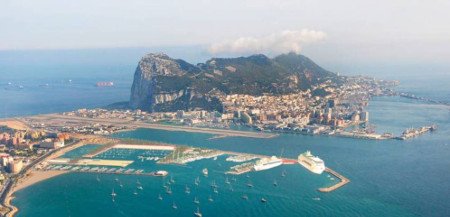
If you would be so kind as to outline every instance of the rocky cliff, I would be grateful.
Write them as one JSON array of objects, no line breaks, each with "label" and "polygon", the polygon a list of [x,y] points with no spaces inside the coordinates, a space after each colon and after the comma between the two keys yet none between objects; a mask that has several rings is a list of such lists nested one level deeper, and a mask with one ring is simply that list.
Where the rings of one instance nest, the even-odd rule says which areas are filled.
[{"label": "rocky cliff", "polygon": [[339,77],[335,74],[323,69],[305,56],[290,53],[278,56],[272,59],[262,55],[253,55],[248,57],[230,58],[214,58],[204,63],[193,65],[178,59],[173,59],[164,54],[147,54],[141,59],[135,73],[130,98],[130,107],[149,111],[168,111],[202,109],[221,111],[222,107],[220,98],[228,94],[243,94],[260,95],[265,93],[280,94],[289,93],[310,88],[313,85],[329,80],[339,82]]}]

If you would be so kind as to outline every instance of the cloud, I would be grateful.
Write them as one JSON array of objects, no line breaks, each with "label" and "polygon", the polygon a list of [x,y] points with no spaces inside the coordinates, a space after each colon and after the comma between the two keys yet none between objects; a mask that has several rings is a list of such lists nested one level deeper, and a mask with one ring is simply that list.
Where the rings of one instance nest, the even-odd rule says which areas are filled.
[{"label": "cloud", "polygon": [[208,51],[213,54],[252,54],[256,53],[273,54],[277,54],[290,52],[294,52],[298,53],[302,50],[302,46],[308,44],[324,40],[327,37],[325,32],[306,29],[300,30],[288,30],[261,37],[241,37],[235,40],[227,41],[210,45]]}]

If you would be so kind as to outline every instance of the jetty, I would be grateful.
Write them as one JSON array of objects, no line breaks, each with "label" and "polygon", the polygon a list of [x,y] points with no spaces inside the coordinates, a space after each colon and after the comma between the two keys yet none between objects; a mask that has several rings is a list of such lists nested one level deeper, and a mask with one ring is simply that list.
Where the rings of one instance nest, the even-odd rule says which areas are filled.
[{"label": "jetty", "polygon": [[132,175],[153,176],[165,176],[169,173],[166,171],[159,171],[145,172],[144,170],[124,169],[111,168],[103,167],[99,167],[77,166],[63,166],[65,167],[50,165],[49,166],[45,168],[45,170],[50,171],[65,171],[69,172],[90,173],[109,174]]},{"label": "jetty", "polygon": [[110,144],[107,144],[87,154],[83,155],[84,158],[92,158],[111,149],[129,149],[148,150],[152,150],[169,151],[173,151],[177,148],[176,147],[172,145],[151,144],[121,144],[114,143]]},{"label": "jetty", "polygon": [[319,188],[318,191],[326,193],[334,191],[350,182],[350,180],[345,177],[337,172],[327,167],[325,168],[325,172],[326,172],[334,176],[339,179],[341,181],[334,185],[329,187]]}]

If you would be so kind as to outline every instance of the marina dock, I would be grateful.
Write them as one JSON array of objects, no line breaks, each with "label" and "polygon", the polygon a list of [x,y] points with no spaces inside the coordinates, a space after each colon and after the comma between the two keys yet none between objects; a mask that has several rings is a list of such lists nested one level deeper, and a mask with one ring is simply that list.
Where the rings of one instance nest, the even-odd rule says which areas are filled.
[{"label": "marina dock", "polygon": [[350,182],[350,180],[333,170],[327,167],[325,170],[325,172],[329,173],[339,179],[340,179],[340,182],[334,185],[329,187],[319,188],[318,191],[326,193],[336,190],[341,187],[345,185]]},{"label": "marina dock", "polygon": [[140,170],[130,169],[117,168],[99,167],[93,167],[72,165],[68,166],[54,165],[50,165],[45,168],[45,170],[64,171],[72,172],[89,173],[113,174],[128,175],[133,175],[154,176],[164,176],[168,174],[163,175],[162,174],[155,171],[151,172],[145,172],[144,170],[138,169]]}]

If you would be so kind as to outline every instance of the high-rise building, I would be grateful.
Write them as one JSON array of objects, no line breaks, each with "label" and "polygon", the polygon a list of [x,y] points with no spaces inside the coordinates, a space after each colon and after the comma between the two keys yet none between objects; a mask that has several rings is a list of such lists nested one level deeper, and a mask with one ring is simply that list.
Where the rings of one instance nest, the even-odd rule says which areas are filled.
[{"label": "high-rise building", "polygon": [[365,111],[361,113],[360,116],[361,121],[368,122],[369,120],[369,112]]}]

